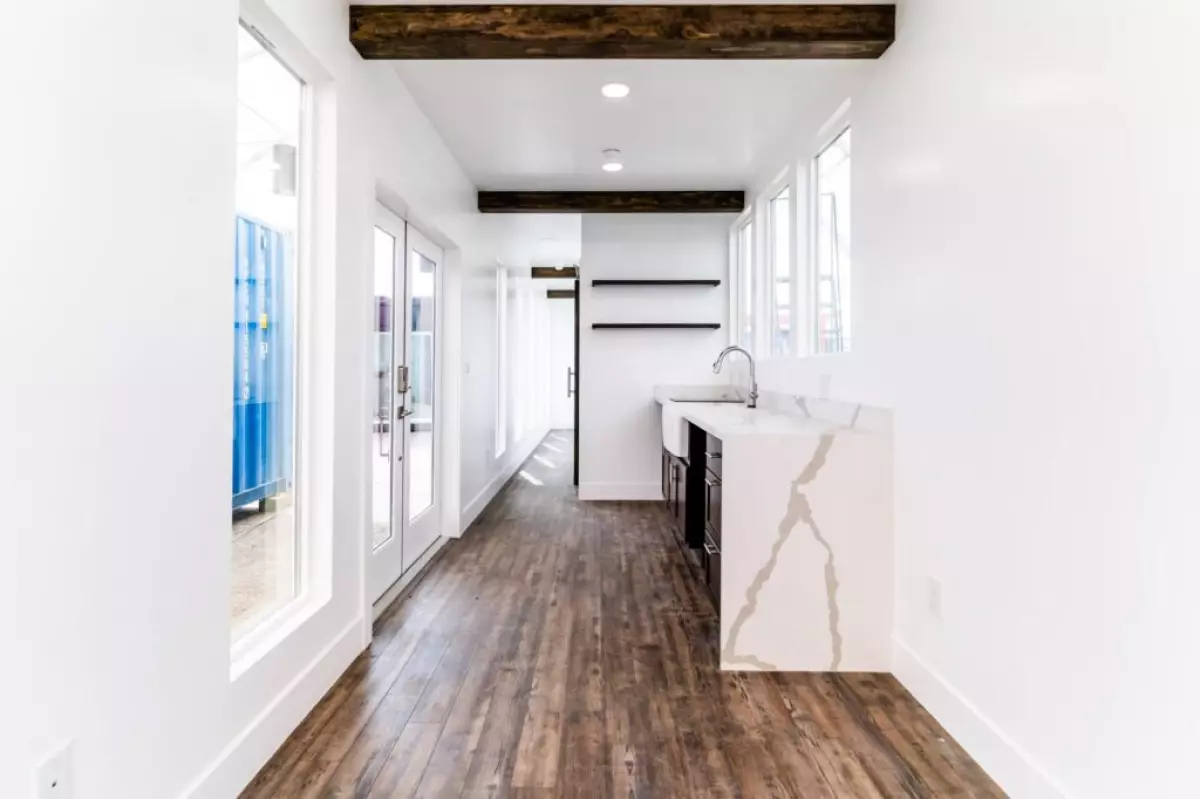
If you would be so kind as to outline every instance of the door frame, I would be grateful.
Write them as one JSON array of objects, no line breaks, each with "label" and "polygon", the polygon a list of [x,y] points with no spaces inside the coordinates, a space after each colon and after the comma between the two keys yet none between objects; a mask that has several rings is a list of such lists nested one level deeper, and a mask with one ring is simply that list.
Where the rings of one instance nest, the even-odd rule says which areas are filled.
[{"label": "door frame", "polygon": [[580,441],[581,372],[580,365],[580,338],[581,296],[580,281],[577,275],[574,284],[574,326],[575,330],[574,345],[575,379],[574,427],[573,436],[574,440],[573,473],[573,484],[577,489],[579,485]]},{"label": "door frame", "polygon": [[[430,462],[431,504],[413,520],[407,516],[410,505],[409,489],[410,481],[405,480],[404,495],[404,531],[411,536],[422,531],[429,541],[416,551],[405,551],[403,555],[404,566],[402,575],[420,564],[423,557],[441,538],[443,508],[442,503],[443,487],[440,473],[444,422],[443,381],[443,353],[446,345],[443,334],[445,250],[408,222],[406,230],[406,322],[405,339],[410,355],[408,359],[411,370],[411,336],[409,314],[411,310],[412,287],[415,276],[411,257],[413,253],[419,253],[434,263],[433,385],[431,456]],[[411,467],[411,437],[406,430],[405,470]]]},{"label": "door frame", "polygon": [[[373,545],[373,523],[366,525],[365,580],[368,604],[376,605],[390,597],[393,588],[420,567],[441,536],[443,486],[439,471],[444,422],[443,364],[444,342],[444,289],[445,251],[403,218],[377,201],[374,227],[381,229],[394,239],[392,302],[392,372],[387,391],[392,399],[389,410],[390,510],[391,537],[376,550]],[[397,424],[396,414],[408,399],[397,393],[400,366],[411,366],[411,306],[414,275],[411,255],[417,251],[435,263],[434,275],[433,428],[431,456],[432,503],[414,519],[410,521],[409,470],[412,462],[410,429],[406,421],[403,426]],[[428,544],[414,549],[412,541],[414,530],[430,539]],[[369,335],[375,333],[373,320]],[[368,515],[373,521],[373,509]]]},{"label": "door frame", "polygon": [[[388,448],[390,500],[390,537],[376,550],[373,545],[374,493],[374,464],[371,460],[371,501],[369,506],[372,523],[366,526],[366,583],[369,603],[375,603],[404,574],[403,539],[405,524],[404,469],[397,467],[396,414],[397,347],[399,336],[404,335],[407,324],[407,283],[408,265],[407,222],[380,203],[376,203],[374,228],[378,228],[393,238],[394,243],[392,271],[392,334],[391,371],[387,390],[391,400],[389,407],[389,444]],[[375,324],[372,319],[371,330],[373,334]]]}]

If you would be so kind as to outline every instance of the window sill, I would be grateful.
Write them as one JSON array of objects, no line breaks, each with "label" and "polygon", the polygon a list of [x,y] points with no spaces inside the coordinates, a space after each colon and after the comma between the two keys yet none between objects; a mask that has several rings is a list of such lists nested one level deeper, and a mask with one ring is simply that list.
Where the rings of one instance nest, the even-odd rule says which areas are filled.
[{"label": "window sill", "polygon": [[291,635],[303,626],[329,602],[329,596],[312,594],[306,592],[264,620],[250,632],[231,645],[230,681],[235,682]]}]

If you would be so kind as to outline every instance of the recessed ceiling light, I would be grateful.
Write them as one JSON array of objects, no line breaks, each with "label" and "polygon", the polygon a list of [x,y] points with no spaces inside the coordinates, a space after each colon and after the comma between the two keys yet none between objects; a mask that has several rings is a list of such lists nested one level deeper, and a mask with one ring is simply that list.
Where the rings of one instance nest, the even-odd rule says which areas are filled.
[{"label": "recessed ceiling light", "polygon": [[615,82],[603,85],[601,91],[604,97],[612,99],[621,99],[627,97],[630,92],[630,87],[623,83]]},{"label": "recessed ceiling light", "polygon": [[623,170],[623,164],[619,162],[607,162],[602,165],[602,169],[607,172],[618,172]]},{"label": "recessed ceiling light", "polygon": [[601,168],[607,172],[618,172],[623,169],[623,165],[620,159],[621,154],[620,150],[614,149],[606,149],[603,151],[604,161]]}]

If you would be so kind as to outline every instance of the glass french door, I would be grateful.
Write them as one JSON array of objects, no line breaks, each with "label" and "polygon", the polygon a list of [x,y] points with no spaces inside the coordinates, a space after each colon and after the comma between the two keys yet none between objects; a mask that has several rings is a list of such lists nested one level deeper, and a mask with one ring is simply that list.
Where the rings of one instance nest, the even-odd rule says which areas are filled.
[{"label": "glass french door", "polygon": [[372,386],[372,535],[367,584],[374,602],[427,552],[437,539],[440,518],[435,456],[439,450],[438,389],[441,377],[438,362],[439,300],[443,252],[422,234],[386,209],[379,207],[374,240],[374,286]]}]

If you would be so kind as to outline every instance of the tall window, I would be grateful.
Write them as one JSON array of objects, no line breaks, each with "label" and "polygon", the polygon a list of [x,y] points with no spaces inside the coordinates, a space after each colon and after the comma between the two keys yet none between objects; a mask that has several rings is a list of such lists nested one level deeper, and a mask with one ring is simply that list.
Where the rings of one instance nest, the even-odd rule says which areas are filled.
[{"label": "tall window", "polygon": [[529,404],[527,394],[529,383],[527,356],[528,338],[526,334],[526,326],[530,313],[527,302],[528,298],[519,278],[515,295],[516,326],[515,385],[519,394],[516,398],[516,405],[514,417],[514,431],[513,438],[515,442],[520,442],[524,436]]},{"label": "tall window", "polygon": [[737,238],[738,296],[740,323],[738,337],[738,343],[749,351],[754,352],[755,321],[754,314],[755,305],[754,288],[754,226],[753,219],[749,219],[738,231]]},{"label": "tall window", "polygon": [[507,271],[502,267],[498,267],[496,275],[496,353],[497,375],[496,385],[497,395],[495,442],[495,452],[498,459],[505,451],[507,446],[508,404],[508,373],[509,369],[508,358],[508,288]]},{"label": "tall window", "polygon": [[837,353],[849,351],[851,342],[851,197],[851,131],[847,129],[818,154],[814,164],[815,186],[815,215],[814,306],[813,311],[816,353]]},{"label": "tall window", "polygon": [[299,213],[298,178],[304,84],[243,26],[238,33],[238,112],[237,119],[236,238],[232,295],[234,310],[233,391],[232,575],[231,594],[232,637],[236,642],[300,594],[299,530],[304,498],[297,496],[296,466],[302,428],[297,427],[297,309]]},{"label": "tall window", "polygon": [[791,236],[791,187],[786,187],[770,200],[769,228],[770,280],[768,285],[770,289],[768,329],[770,338],[770,355],[775,356],[790,356],[792,348],[792,290],[790,248]]}]

